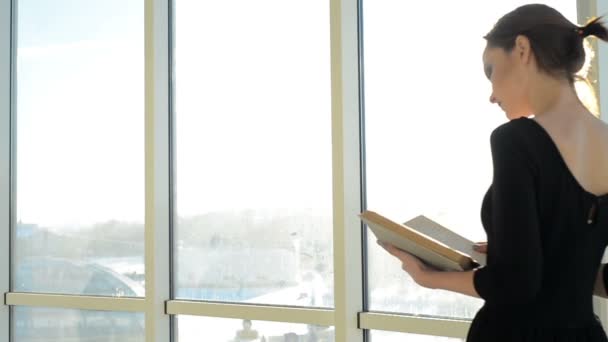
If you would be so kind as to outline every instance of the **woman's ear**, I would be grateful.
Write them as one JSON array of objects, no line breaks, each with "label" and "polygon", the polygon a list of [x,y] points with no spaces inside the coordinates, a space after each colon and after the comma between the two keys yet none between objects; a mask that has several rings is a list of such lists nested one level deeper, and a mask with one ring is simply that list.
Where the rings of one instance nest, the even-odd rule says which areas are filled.
[{"label": "woman's ear", "polygon": [[523,35],[518,35],[515,40],[514,52],[516,57],[524,64],[528,64],[530,62],[532,53],[531,48],[530,42],[529,38]]}]

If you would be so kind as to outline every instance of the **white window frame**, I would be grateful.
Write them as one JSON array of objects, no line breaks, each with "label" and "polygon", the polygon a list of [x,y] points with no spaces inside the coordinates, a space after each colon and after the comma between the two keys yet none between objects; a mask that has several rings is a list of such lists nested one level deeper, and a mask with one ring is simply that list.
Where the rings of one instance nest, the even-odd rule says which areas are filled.
[{"label": "white window frame", "polygon": [[[406,315],[368,312],[364,304],[364,286],[365,242],[363,234],[352,234],[353,227],[362,227],[356,216],[364,206],[362,176],[364,162],[361,150],[361,97],[360,76],[362,72],[359,20],[359,0],[330,0],[329,6],[330,16],[332,116],[334,248],[334,279],[335,309],[324,309],[172,300],[170,289],[171,248],[169,244],[171,221],[171,149],[172,129],[170,103],[170,47],[171,41],[170,0],[144,0],[145,26],[145,227],[146,297],[142,299],[15,293],[10,293],[10,249],[13,194],[11,190],[11,152],[14,128],[10,125],[15,95],[10,82],[15,52],[11,45],[14,38],[11,21],[12,0],[0,0],[0,292],[5,294],[4,305],[0,306],[0,342],[10,342],[9,307],[16,305],[41,306],[76,309],[140,312],[146,316],[146,342],[172,341],[171,316],[180,314],[227,318],[237,318],[335,326],[335,341],[365,341],[368,329],[465,338],[470,321],[415,317]],[[603,121],[608,122],[608,85],[608,68],[600,68],[608,63],[608,46],[600,43],[597,51],[600,107]],[[579,19],[602,13],[608,13],[608,0],[578,0]],[[594,303],[604,325],[608,327],[608,302],[595,298]]]},{"label": "white window frame", "polygon": [[[600,118],[608,124],[608,44],[604,43],[597,44],[597,41],[593,49],[596,51],[596,58],[594,66],[597,71],[597,76],[598,82],[595,90],[598,98],[599,104]],[[594,299],[594,309],[601,321],[605,330],[608,331],[608,300],[596,297]],[[590,7],[589,16],[594,16],[606,14],[608,19],[608,1],[604,0],[586,0],[585,2]],[[608,263],[608,253],[604,253],[603,263]]]},{"label": "white window frame", "polygon": [[169,16],[169,0],[144,0],[145,46],[145,241],[145,273],[146,305],[145,316],[146,342],[172,341],[170,318],[165,311],[165,301],[170,298],[170,264],[171,260],[170,233],[170,145],[170,133],[169,62],[170,35]]},{"label": "white window frame", "polygon": [[[592,40],[592,46],[596,56],[592,63],[590,79],[596,79],[599,81],[593,85],[597,97],[600,117],[603,121],[608,123],[608,87],[603,85],[608,85],[608,68],[602,66],[608,65],[608,49],[605,43],[598,44],[598,40]],[[585,23],[590,18],[603,14],[608,14],[608,1],[602,0],[595,1],[593,0],[579,0],[577,4],[577,11],[579,24]],[[593,301],[594,310],[600,319],[605,330],[608,331],[608,303],[606,299],[594,296]],[[608,254],[605,253],[602,262],[607,264],[608,260]]]},{"label": "white window frame", "polygon": [[[600,116],[603,121],[608,123],[608,46],[607,42],[602,44],[598,44],[597,50],[597,63],[600,65],[597,67],[598,73],[598,94],[600,109]],[[608,1],[604,0],[597,0],[596,7],[596,12],[592,15],[606,15],[605,20],[608,20]],[[592,0],[585,0],[591,2]]]},{"label": "white window frame", "polygon": [[[10,292],[10,210],[10,160],[11,138],[10,125],[11,109],[11,66],[12,54],[11,43],[12,39],[11,18],[11,0],[0,0],[0,178],[0,293],[4,294]],[[10,333],[10,324],[9,320],[10,312],[9,306],[3,305],[0,309],[0,341],[8,342]]]}]

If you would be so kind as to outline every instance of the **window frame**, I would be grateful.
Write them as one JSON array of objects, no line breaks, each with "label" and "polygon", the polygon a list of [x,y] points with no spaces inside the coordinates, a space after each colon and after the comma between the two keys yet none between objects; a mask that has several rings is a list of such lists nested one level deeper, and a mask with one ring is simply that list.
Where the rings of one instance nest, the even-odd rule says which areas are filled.
[{"label": "window frame", "polygon": [[[596,52],[596,58],[593,67],[596,71],[596,76],[598,81],[595,85],[595,90],[599,103],[600,119],[608,124],[608,47],[606,43],[598,44],[595,39],[592,46]],[[599,14],[608,14],[608,2],[599,0],[595,1],[591,0],[579,0],[579,8],[585,6],[589,9],[587,13],[582,12],[588,16],[595,16]],[[605,330],[608,331],[608,303],[606,299],[594,297],[593,302],[595,310]],[[608,264],[608,253],[605,252],[602,262]],[[578,17],[580,20],[587,19]]]},{"label": "window frame", "polygon": [[[11,81],[13,53],[12,44],[12,15],[11,0],[0,0],[0,140],[0,239],[0,293],[8,293],[10,289],[10,276],[11,234],[10,230],[11,214],[10,166],[11,152],[11,91],[12,87]],[[8,341],[10,337],[10,308],[4,304],[0,309],[0,341]]]}]

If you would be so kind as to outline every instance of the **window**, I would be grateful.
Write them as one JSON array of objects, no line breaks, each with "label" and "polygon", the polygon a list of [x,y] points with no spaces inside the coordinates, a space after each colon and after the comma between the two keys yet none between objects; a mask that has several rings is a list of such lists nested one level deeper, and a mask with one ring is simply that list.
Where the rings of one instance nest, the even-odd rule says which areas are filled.
[{"label": "window", "polygon": [[[89,2],[21,0],[14,3],[18,6],[16,53],[16,94],[15,98],[16,136],[16,225],[14,230],[13,287],[15,291],[122,296],[143,296],[144,258],[144,187],[143,44],[143,0]],[[109,286],[103,287],[97,282],[106,282]]]},{"label": "window", "polygon": [[[437,12],[435,2],[410,2],[385,0],[363,2],[364,28],[366,164],[368,208],[403,223],[419,215],[424,215],[474,241],[486,241],[479,214],[483,197],[492,180],[492,166],[489,139],[491,130],[507,120],[503,113],[488,101],[492,88],[482,70],[481,56],[485,45],[483,37],[501,15],[525,3],[525,1],[495,1],[476,4],[475,16],[466,19],[453,14],[463,10],[459,2],[441,2],[442,10]],[[482,300],[448,292],[425,289],[415,284],[407,274],[401,271],[398,261],[377,246],[370,231],[369,238],[369,305],[372,310],[457,318],[472,318],[482,304]],[[547,3],[566,15],[573,22],[577,22],[576,1],[556,0]]]},{"label": "window", "polygon": [[438,337],[438,336],[421,335],[383,331],[372,331],[371,335],[371,339],[375,342],[395,342],[404,341],[427,342],[460,342],[464,341],[463,339],[455,338]]},{"label": "window", "polygon": [[228,319],[191,316],[178,316],[177,318],[179,327],[178,340],[182,342],[197,342],[202,340],[215,341],[233,341],[237,342],[260,341],[279,341],[283,342],[316,341],[323,341],[327,342],[334,341],[333,330],[331,327],[312,325],[289,323],[262,321],[254,321],[247,319]]},{"label": "window", "polygon": [[12,326],[14,333],[13,341],[18,342],[31,342],[43,340],[62,341],[76,341],[80,342],[93,341],[144,342],[144,315],[139,313],[100,311],[58,309],[48,308],[14,307],[12,318]]},{"label": "window", "polygon": [[302,3],[278,1],[175,1],[175,143],[176,167],[175,280],[176,298],[189,299],[319,307],[333,307],[333,267],[331,169],[331,124],[328,4],[321,1]]}]

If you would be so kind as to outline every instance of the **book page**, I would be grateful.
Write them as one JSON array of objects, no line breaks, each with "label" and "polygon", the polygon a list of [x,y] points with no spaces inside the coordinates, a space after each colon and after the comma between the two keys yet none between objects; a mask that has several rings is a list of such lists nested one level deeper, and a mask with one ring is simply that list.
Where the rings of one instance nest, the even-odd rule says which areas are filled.
[{"label": "book page", "polygon": [[473,250],[473,246],[474,242],[467,239],[442,226],[438,223],[422,215],[420,215],[404,223],[403,224],[444,244],[455,250],[468,255],[480,265],[485,266],[486,264],[486,255]]}]

